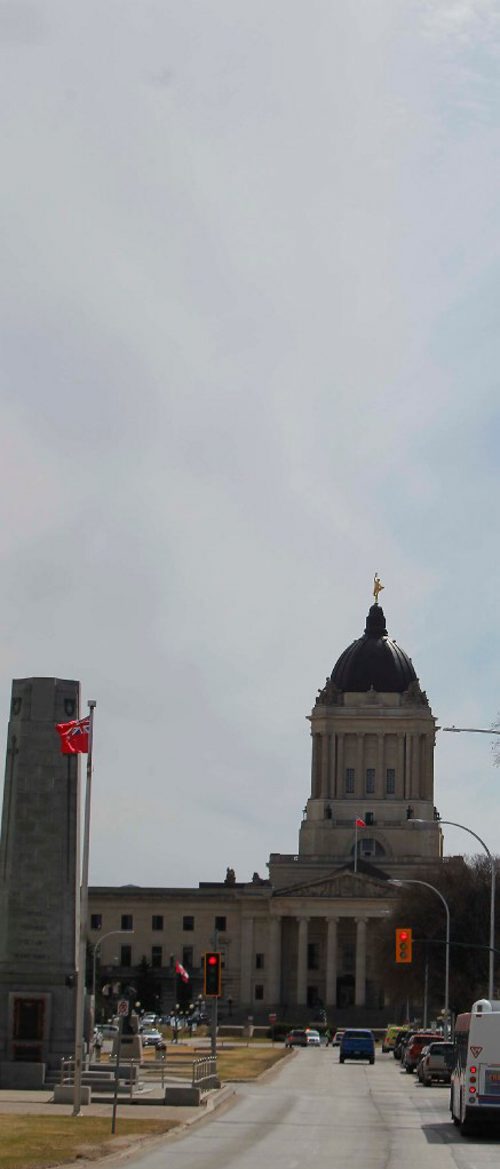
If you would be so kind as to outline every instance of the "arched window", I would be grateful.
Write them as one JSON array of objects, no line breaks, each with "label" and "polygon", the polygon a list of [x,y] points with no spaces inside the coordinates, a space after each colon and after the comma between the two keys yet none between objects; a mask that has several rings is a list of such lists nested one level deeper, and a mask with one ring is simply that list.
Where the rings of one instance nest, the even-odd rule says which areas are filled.
[{"label": "arched window", "polygon": [[[357,849],[357,854],[358,858],[365,859],[377,857],[382,857],[386,855],[386,851],[378,841],[373,838],[368,837],[364,837],[358,840]],[[354,844],[351,849],[351,855],[354,855]]]}]

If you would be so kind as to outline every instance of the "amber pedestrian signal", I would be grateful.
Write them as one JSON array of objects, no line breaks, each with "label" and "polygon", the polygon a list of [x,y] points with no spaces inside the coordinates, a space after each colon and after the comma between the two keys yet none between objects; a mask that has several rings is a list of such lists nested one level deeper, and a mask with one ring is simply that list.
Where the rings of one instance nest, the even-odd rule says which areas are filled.
[{"label": "amber pedestrian signal", "polygon": [[207,952],[204,956],[204,995],[207,997],[218,997],[221,993],[221,952]]},{"label": "amber pedestrian signal", "polygon": [[396,963],[407,964],[412,962],[412,929],[408,928],[397,928],[395,932]]}]

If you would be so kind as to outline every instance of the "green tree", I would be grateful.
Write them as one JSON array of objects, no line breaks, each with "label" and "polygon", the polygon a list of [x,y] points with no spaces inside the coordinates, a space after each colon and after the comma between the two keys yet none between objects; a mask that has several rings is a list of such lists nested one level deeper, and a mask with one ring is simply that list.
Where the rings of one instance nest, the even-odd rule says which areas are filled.
[{"label": "green tree", "polygon": [[[426,963],[428,968],[428,996],[429,1012],[435,1017],[444,1007],[446,917],[442,903],[433,891],[422,886],[409,884],[400,886],[392,914],[383,925],[379,955],[379,973],[401,1019],[406,1014],[406,1004],[409,999],[420,1016],[422,1012]],[[450,910],[450,1009],[455,1013],[468,1009],[476,998],[487,997],[488,980],[491,871],[487,857],[476,857],[468,861],[460,857],[446,859],[441,866],[424,868],[416,875],[419,880],[427,881],[438,889],[447,902]],[[395,931],[396,927],[407,927],[413,930],[413,960],[411,965],[398,965],[395,961]]]}]

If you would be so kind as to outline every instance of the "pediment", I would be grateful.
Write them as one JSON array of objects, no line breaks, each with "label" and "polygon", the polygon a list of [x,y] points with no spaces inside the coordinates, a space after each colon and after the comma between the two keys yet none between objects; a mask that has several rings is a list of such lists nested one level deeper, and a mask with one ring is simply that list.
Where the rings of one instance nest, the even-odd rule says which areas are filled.
[{"label": "pediment", "polygon": [[395,893],[385,880],[375,878],[359,872],[343,869],[334,872],[322,878],[292,886],[275,892],[273,896],[282,898],[301,897],[324,899],[386,899]]}]

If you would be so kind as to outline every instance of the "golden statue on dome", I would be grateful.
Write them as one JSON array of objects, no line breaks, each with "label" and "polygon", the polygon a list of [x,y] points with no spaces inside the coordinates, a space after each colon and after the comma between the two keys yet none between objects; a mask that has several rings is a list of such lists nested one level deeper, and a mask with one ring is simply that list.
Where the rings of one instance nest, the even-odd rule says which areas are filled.
[{"label": "golden statue on dome", "polygon": [[375,573],[373,587],[373,595],[375,599],[375,604],[378,604],[378,600],[379,594],[384,588],[377,573]]}]

